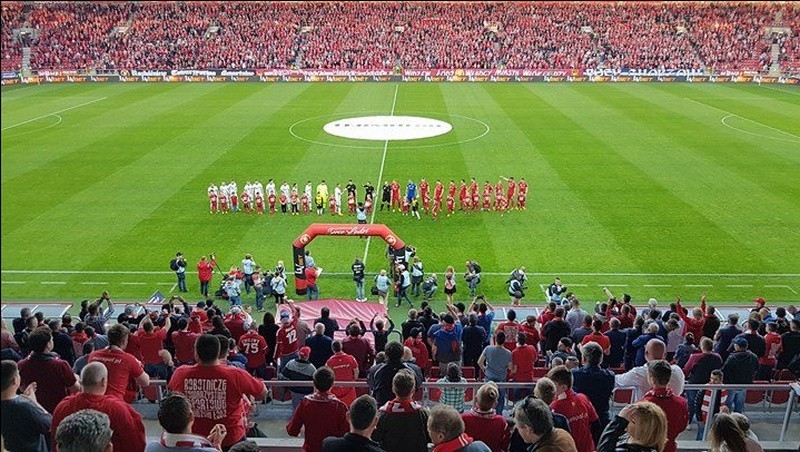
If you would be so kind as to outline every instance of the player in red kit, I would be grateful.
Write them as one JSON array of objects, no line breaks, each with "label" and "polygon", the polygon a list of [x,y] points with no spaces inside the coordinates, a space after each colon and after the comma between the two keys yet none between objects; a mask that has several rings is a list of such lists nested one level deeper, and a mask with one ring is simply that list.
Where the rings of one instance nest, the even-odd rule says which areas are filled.
[{"label": "player in red kit", "polygon": [[267,198],[269,206],[269,210],[270,214],[274,214],[276,211],[276,203],[277,199],[275,193],[270,193]]},{"label": "player in red kit", "polygon": [[528,192],[528,185],[524,178],[521,178],[518,185],[519,196],[518,197],[519,208],[524,210]]},{"label": "player in red kit", "polygon": [[480,206],[480,196],[476,190],[472,195],[472,202],[471,204],[473,211],[478,211]]},{"label": "player in red kit", "polygon": [[347,201],[348,205],[348,209],[349,215],[354,215],[355,213],[356,202],[355,201],[355,196],[353,193],[349,193]]},{"label": "player in red kit", "polygon": [[452,215],[454,211],[455,207],[455,201],[454,197],[449,195],[446,200],[447,211],[448,211],[447,215],[448,217]]},{"label": "player in red kit", "polygon": [[210,213],[216,214],[218,211],[219,205],[218,201],[218,197],[216,193],[210,193],[209,196],[209,203]]},{"label": "player in red kit", "polygon": [[301,207],[302,213],[307,216],[310,212],[310,202],[309,197],[308,195],[304,193],[301,197]]},{"label": "player in red kit", "polygon": [[434,221],[438,219],[438,215],[441,210],[442,204],[442,203],[441,199],[437,200],[434,200],[433,203],[431,211],[432,218]]},{"label": "player in red kit", "polygon": [[255,197],[256,210],[259,215],[263,215],[265,212],[265,205],[263,196],[261,193],[257,193]]},{"label": "player in red kit", "polygon": [[373,206],[373,201],[371,196],[367,196],[364,203],[365,209],[367,213],[371,213]]},{"label": "player in red kit", "polygon": [[461,202],[461,208],[464,213],[469,213],[472,209],[472,201],[468,194],[467,194],[463,200]]},{"label": "player in red kit", "polygon": [[426,214],[429,210],[431,200],[430,195],[426,194],[422,196],[422,199],[423,209]]},{"label": "player in red kit", "polygon": [[467,187],[466,183],[464,179],[462,179],[460,183],[459,190],[459,198],[460,208],[461,210],[465,210],[465,202],[468,202]]},{"label": "player in red kit", "polygon": [[430,187],[428,183],[425,178],[422,178],[419,185],[420,193],[420,195],[423,201],[423,207],[427,212],[427,207],[425,207],[424,201],[427,195],[428,196],[429,195],[429,191]]},{"label": "player in red kit", "polygon": [[499,212],[501,217],[505,215],[504,214],[508,206],[508,202],[502,194],[500,196],[496,198],[495,209]]},{"label": "player in red kit", "polygon": [[470,196],[474,199],[478,193],[478,185],[475,179],[476,178],[471,178],[469,189]]},{"label": "player in red kit", "polygon": [[234,213],[239,211],[238,210],[238,197],[235,191],[230,194],[230,199],[231,209]]},{"label": "player in red kit", "polygon": [[513,208],[516,198],[515,199],[516,184],[514,178],[510,177],[511,178],[506,178],[507,184],[508,182],[506,199],[508,203],[508,208]]},{"label": "player in red kit", "polygon": [[404,198],[403,198],[402,202],[401,211],[403,215],[407,215],[409,211],[410,203],[409,205],[408,199]]},{"label": "player in red kit", "polygon": [[435,184],[434,192],[434,196],[433,197],[434,201],[438,200],[441,204],[441,202],[443,198],[444,187],[441,181],[437,180]]},{"label": "player in red kit", "polygon": [[517,196],[517,205],[518,209],[523,210],[525,210],[526,199],[525,195],[521,192],[519,192]]},{"label": "player in red kit", "polygon": [[252,206],[250,200],[249,194],[245,191],[244,191],[241,196],[243,211],[248,214],[251,212]]},{"label": "player in red kit", "polygon": [[331,216],[336,215],[336,206],[335,197],[331,196],[329,199],[329,209]]},{"label": "player in red kit", "polygon": [[401,201],[400,188],[399,183],[394,179],[390,185],[391,193],[391,206],[394,211],[397,211],[401,206]]},{"label": "player in red kit", "polygon": [[448,196],[453,197],[455,197],[456,189],[457,189],[456,186],[455,181],[451,179],[448,186]]},{"label": "player in red kit", "polygon": [[220,211],[225,215],[228,211],[228,199],[226,195],[222,194],[219,197]]},{"label": "player in red kit", "polygon": [[502,197],[505,192],[502,180],[498,180],[497,185],[496,183],[494,191],[495,193],[495,209],[497,206],[497,198]]}]

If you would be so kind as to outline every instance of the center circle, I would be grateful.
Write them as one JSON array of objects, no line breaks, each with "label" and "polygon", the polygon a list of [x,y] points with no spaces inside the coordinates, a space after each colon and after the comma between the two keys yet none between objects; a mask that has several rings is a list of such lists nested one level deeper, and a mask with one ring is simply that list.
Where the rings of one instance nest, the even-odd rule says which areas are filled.
[{"label": "center circle", "polygon": [[452,129],[452,125],[447,122],[435,119],[415,116],[365,116],[341,119],[324,124],[323,130],[331,135],[345,138],[378,141],[392,141],[411,140],[435,137],[449,133]]}]

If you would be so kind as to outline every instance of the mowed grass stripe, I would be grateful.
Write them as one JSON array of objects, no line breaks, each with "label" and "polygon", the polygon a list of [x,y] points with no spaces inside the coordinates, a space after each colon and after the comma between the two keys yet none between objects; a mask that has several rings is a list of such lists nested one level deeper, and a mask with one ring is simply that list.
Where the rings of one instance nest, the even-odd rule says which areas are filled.
[{"label": "mowed grass stripe", "polygon": [[[791,215],[797,211],[800,187],[792,180],[798,176],[800,168],[795,162],[786,158],[791,152],[792,144],[784,142],[765,142],[770,140],[757,140],[754,144],[749,138],[741,139],[741,135],[731,130],[718,128],[708,129],[702,134],[684,133],[697,125],[690,110],[681,108],[682,99],[643,87],[642,89],[618,89],[597,98],[602,102],[617,106],[620,111],[627,111],[632,104],[639,110],[656,112],[663,120],[650,122],[657,126],[661,137],[669,138],[668,149],[684,151],[675,158],[686,159],[687,170],[696,173],[689,179],[708,192],[710,182],[720,192],[719,201],[723,206],[733,193],[738,194],[737,199],[754,203],[755,213],[759,218],[769,218],[769,209]],[[754,167],[771,168],[775,177],[767,177],[753,171]],[[745,212],[729,212],[737,218],[742,218]],[[723,172],[721,177],[710,179],[708,175]],[[783,155],[768,151],[782,149]],[[641,115],[629,116],[634,120],[639,120]],[[671,143],[677,144],[681,148],[676,148]]]},{"label": "mowed grass stripe", "polygon": [[[528,89],[555,109],[565,104],[570,107],[560,111],[558,120],[564,119],[572,124],[573,134],[584,136],[585,142],[576,161],[556,166],[563,171],[571,171],[576,182],[571,188],[586,198],[586,203],[600,221],[626,250],[641,269],[647,268],[652,272],[670,272],[678,268],[693,272],[717,270],[721,264],[712,258],[721,249],[733,248],[727,253],[731,257],[753,266],[766,263],[751,253],[744,252],[738,242],[675,192],[673,187],[682,182],[681,167],[660,167],[653,162],[664,149],[647,141],[651,134],[646,125],[629,123],[620,113],[592,100],[591,96],[597,88],[591,85],[562,85],[549,89]],[[647,251],[642,253],[641,246],[647,246]]]},{"label": "mowed grass stripe", "polygon": [[[594,109],[603,117],[629,132],[621,135],[612,135],[595,126],[597,136],[612,145],[619,153],[684,202],[717,226],[703,232],[708,236],[697,235],[695,239],[708,243],[719,242],[709,252],[716,253],[725,246],[734,246],[738,252],[743,252],[742,261],[719,272],[746,271],[753,268],[763,268],[766,261],[776,269],[785,258],[793,258],[786,254],[784,238],[791,227],[784,223],[777,225],[768,217],[777,209],[788,209],[788,215],[800,214],[792,205],[780,202],[768,192],[748,184],[734,172],[702,157],[702,147],[683,146],[673,138],[683,134],[667,125],[674,121],[680,123],[683,119],[663,116],[661,108],[625,92],[610,94],[606,92],[587,90],[581,95],[590,100],[589,109]],[[581,100],[567,99],[577,105],[584,105]],[[736,244],[725,243],[734,238]]]},{"label": "mowed grass stripe", "polygon": [[[526,211],[515,211],[501,219],[495,213],[487,216],[493,230],[505,230],[504,234],[488,234],[501,257],[497,267],[505,269],[510,261],[522,265],[536,262],[537,271],[563,271],[563,263],[553,259],[553,250],[580,249],[592,249],[592,253],[574,255],[569,264],[592,271],[602,271],[605,265],[634,269],[635,265],[585,206],[581,198],[569,189],[567,183],[544,156],[554,148],[563,148],[567,140],[563,134],[545,128],[546,119],[537,99],[519,96],[519,90],[500,84],[484,84],[480,90],[471,95],[475,102],[475,115],[480,107],[492,115],[494,129],[488,140],[477,144],[470,155],[486,168],[503,167],[502,174],[525,178],[529,185],[528,205]],[[526,249],[526,253],[520,253],[520,248]]]},{"label": "mowed grass stripe", "polygon": [[[793,87],[782,88],[766,85],[761,86],[744,84],[727,84],[722,86],[727,90],[732,90],[736,94],[730,97],[739,97],[744,100],[760,103],[757,105],[767,106],[778,110],[782,110],[791,115],[800,115],[800,89]],[[711,86],[705,87],[706,92],[717,92]]]},{"label": "mowed grass stripe", "polygon": [[[180,173],[181,180],[170,179],[169,168],[163,168],[163,180],[170,180],[171,187],[162,187],[163,201],[113,244],[112,248],[120,254],[113,259],[102,253],[91,263],[90,268],[111,268],[116,260],[134,260],[139,255],[155,256],[168,250],[179,249],[191,256],[197,256],[220,250],[233,250],[250,222],[244,215],[212,216],[208,214],[207,185],[213,179],[218,185],[222,180],[229,181],[233,170],[238,168],[265,169],[258,158],[263,154],[263,146],[249,146],[248,142],[254,142],[268,130],[273,119],[286,106],[296,101],[307,89],[309,85],[300,84],[280,89],[272,85],[239,85],[239,93],[224,93],[237,99],[235,103],[217,111],[215,116],[196,124],[194,128],[168,145],[161,153],[183,159],[186,166]],[[151,270],[161,270],[159,258],[148,261]],[[240,192],[244,187],[244,180],[238,180]]]},{"label": "mowed grass stripe", "polygon": [[[197,94],[184,104],[178,98],[172,103],[176,106],[146,121],[144,130],[138,126],[126,130],[128,136],[119,137],[124,141],[111,144],[117,146],[119,151],[113,156],[106,172],[98,175],[94,166],[95,177],[86,177],[87,183],[57,206],[48,210],[40,217],[4,237],[10,241],[22,241],[42,231],[58,231],[62,228],[73,230],[71,234],[54,233],[48,238],[51,258],[61,262],[70,262],[74,268],[83,268],[151,211],[163,202],[165,196],[186,183],[183,171],[190,170],[197,158],[194,154],[199,143],[210,140],[208,132],[222,134],[215,125],[222,121],[220,114],[253,92],[232,87],[219,92],[219,87],[210,85],[196,85]],[[20,266],[28,263],[8,258],[8,265]],[[120,251],[111,249],[108,260],[113,260],[114,253]],[[216,109],[219,113],[208,115],[209,108]]]}]

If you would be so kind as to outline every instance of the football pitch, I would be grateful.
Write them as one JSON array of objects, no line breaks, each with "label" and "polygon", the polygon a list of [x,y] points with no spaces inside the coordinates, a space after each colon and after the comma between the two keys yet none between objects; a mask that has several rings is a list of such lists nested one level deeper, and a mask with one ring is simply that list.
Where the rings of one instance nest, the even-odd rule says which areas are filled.
[{"label": "football pitch", "polygon": [[[334,183],[397,180],[403,188],[408,180],[497,182],[500,177],[525,178],[530,185],[526,211],[441,214],[438,220],[377,211],[373,222],[386,224],[407,243],[415,245],[428,273],[442,274],[450,264],[462,275],[466,259],[477,259],[485,272],[479,291],[500,304],[509,304],[505,282],[512,268],[526,266],[529,276],[526,304],[543,304],[542,289],[557,275],[586,303],[603,299],[601,287],[631,294],[638,304],[653,296],[664,304],[679,295],[693,304],[704,292],[712,302],[748,304],[757,295],[774,304],[800,301],[800,90],[787,86],[688,84],[436,84],[432,83],[141,84],[65,84],[3,88],[2,102],[2,302],[33,300],[82,300],[109,289],[114,299],[144,301],[157,289],[168,296],[176,283],[167,263],[177,250],[186,254],[192,271],[200,256],[215,252],[224,271],[251,252],[257,263],[269,268],[282,259],[291,272],[291,242],[313,222],[356,223],[352,216],[209,214],[206,187],[235,179],[241,192],[246,181],[304,183],[326,180],[332,191]],[[355,257],[365,257],[370,275],[387,266],[383,241],[322,236],[307,247],[324,270],[319,282],[321,297],[355,298],[349,267]],[[452,124],[452,131],[439,137],[402,141],[370,141],[333,137],[322,130],[329,121],[369,115],[408,115],[437,119]],[[196,275],[187,275],[191,302],[199,299]],[[456,300],[468,301],[466,283],[460,277]],[[441,279],[436,309],[444,304]]]}]

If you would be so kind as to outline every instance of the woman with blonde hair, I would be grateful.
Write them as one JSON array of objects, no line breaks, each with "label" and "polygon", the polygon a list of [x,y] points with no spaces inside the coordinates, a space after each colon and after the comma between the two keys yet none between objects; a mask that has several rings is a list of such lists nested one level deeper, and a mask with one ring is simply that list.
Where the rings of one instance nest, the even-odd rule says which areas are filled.
[{"label": "woman with blonde hair", "polygon": [[746,433],[742,431],[735,417],[726,413],[718,413],[714,419],[708,437],[711,452],[763,452],[763,448],[758,443],[747,437]]},{"label": "woman with blonde hair", "polygon": [[457,287],[454,266],[448,266],[444,274],[444,293],[446,294],[447,304],[453,304],[453,294],[457,292]]},{"label": "woman with blonde hair", "polygon": [[[633,452],[661,452],[665,446],[667,434],[667,419],[663,410],[658,406],[650,402],[639,402],[625,406],[620,412],[606,427],[602,434],[596,452],[609,452],[613,451],[620,452],[626,451]],[[623,433],[627,433],[628,437],[627,441],[619,444],[618,442]]]}]

